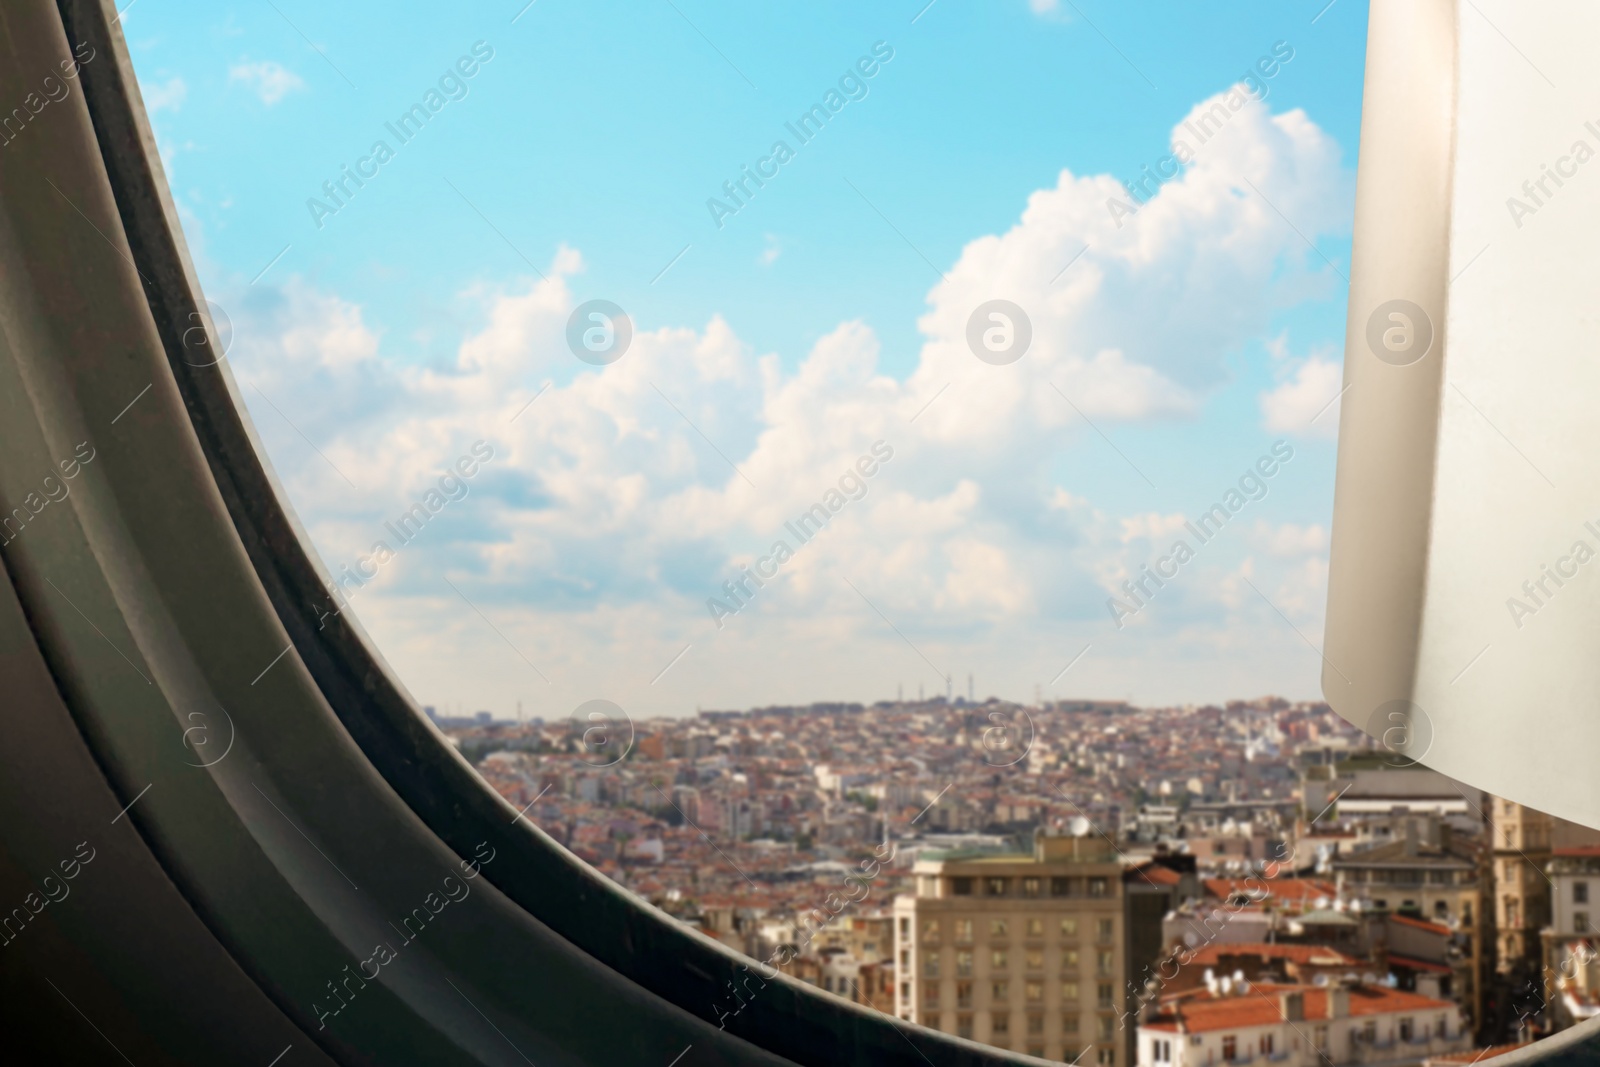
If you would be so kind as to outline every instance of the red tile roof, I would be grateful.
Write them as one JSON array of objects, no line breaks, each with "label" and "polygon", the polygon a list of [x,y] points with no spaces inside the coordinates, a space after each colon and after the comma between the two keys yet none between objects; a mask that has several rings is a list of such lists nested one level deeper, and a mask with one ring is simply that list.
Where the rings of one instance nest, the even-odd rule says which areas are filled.
[{"label": "red tile roof", "polygon": [[1180,883],[1181,877],[1178,873],[1162,865],[1153,863],[1148,863],[1133,869],[1132,877],[1155,885],[1174,886]]},{"label": "red tile roof", "polygon": [[1206,892],[1217,899],[1226,900],[1237,894],[1242,894],[1260,900],[1263,888],[1269,896],[1283,900],[1305,903],[1320,897],[1332,899],[1337,895],[1336,887],[1330,883],[1314,879],[1290,878],[1268,879],[1213,878],[1203,881]]},{"label": "red tile roof", "polygon": [[1448,936],[1452,933],[1449,927],[1444,925],[1392,913],[1388,918],[1392,921],[1409,926]]},{"label": "red tile roof", "polygon": [[[1182,995],[1163,1005],[1161,1012],[1147,1025],[1150,1029],[1177,1032],[1180,1017],[1188,1033],[1200,1033],[1268,1026],[1286,1021],[1280,1007],[1278,993],[1299,992],[1303,997],[1304,1019],[1313,1020],[1327,1017],[1328,987],[1263,983],[1251,986],[1248,992],[1216,997],[1204,990]],[[1350,1017],[1410,1012],[1455,1008],[1451,1002],[1380,986],[1359,985],[1350,988]]]}]

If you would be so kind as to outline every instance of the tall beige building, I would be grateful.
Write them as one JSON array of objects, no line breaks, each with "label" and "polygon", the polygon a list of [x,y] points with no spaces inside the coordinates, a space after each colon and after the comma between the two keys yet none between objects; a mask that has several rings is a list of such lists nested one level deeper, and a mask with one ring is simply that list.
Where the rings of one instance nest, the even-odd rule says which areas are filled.
[{"label": "tall beige building", "polygon": [[1123,1019],[1126,976],[1122,865],[1108,842],[1099,837],[1053,836],[1037,833],[1032,855],[969,851],[923,852],[913,867],[915,895],[897,897],[894,906],[897,982],[896,1015],[934,1028],[996,1046],[1086,1067],[1128,1067],[1130,1023]]},{"label": "tall beige building", "polygon": [[1497,943],[1497,969],[1505,974],[1536,968],[1540,957],[1540,932],[1550,921],[1549,881],[1543,869],[1551,857],[1552,816],[1503,798],[1489,799],[1492,844],[1493,894]]}]

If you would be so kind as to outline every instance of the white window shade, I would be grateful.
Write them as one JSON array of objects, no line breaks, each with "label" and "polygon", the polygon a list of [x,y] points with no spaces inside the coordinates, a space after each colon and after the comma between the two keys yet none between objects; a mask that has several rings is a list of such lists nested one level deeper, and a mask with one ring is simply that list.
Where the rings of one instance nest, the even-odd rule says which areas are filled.
[{"label": "white window shade", "polygon": [[1574,2],[1517,5],[1485,0],[1374,3],[1370,27],[1323,677],[1324,694],[1337,712],[1403,755],[1501,796],[1589,825],[1600,825],[1600,788],[1589,775],[1573,773],[1570,755],[1600,748],[1600,477],[1594,410],[1600,398],[1600,240],[1600,71],[1592,50],[1600,35],[1600,7]]}]

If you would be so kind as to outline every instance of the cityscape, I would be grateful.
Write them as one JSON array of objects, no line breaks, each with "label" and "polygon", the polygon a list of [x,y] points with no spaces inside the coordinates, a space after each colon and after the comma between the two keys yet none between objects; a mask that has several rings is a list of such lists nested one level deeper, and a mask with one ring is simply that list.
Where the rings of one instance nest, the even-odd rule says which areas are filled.
[{"label": "cityscape", "polygon": [[[562,721],[427,712],[448,740],[530,822],[632,893],[751,960],[752,975],[783,974],[877,1011],[969,1039],[1062,1062],[1110,1067],[1204,1067],[1251,1063],[1467,1066],[1570,1026],[1600,1011],[1588,884],[1600,880],[1600,833],[1467,787],[1382,747],[1320,704],[1269,698],[1159,709],[1093,699],[1024,705],[950,698],[763,708],[634,721],[617,705],[593,700]],[[743,998],[732,990],[717,1015],[737,1013]]]}]

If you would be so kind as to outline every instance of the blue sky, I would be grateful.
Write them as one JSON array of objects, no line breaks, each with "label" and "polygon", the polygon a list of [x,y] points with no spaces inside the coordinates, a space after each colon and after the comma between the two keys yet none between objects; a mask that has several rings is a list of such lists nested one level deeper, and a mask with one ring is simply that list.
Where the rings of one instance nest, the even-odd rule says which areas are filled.
[{"label": "blue sky", "polygon": [[[1020,0],[742,5],[697,0],[420,6],[215,3],[203,12],[142,0],[122,21],[204,287],[233,323],[230,363],[272,460],[331,570],[356,561],[479,438],[496,456],[351,601],[422,702],[556,715],[597,696],[646,715],[785,701],[877,699],[975,673],[980,696],[1113,696],[1160,702],[1316,692],[1336,407],[1309,421],[1338,390],[1365,26],[1360,3],[1239,3],[1220,13],[1186,5]],[[1255,501],[1120,630],[1105,602],[1280,438],[1296,453]],[[828,528],[718,630],[706,604],[879,438],[896,452]],[[1264,98],[1246,100],[1192,165],[1118,228],[1103,202],[1172,150],[1173,129],[1278,49]],[[960,342],[968,312],[991,298],[1014,299],[1034,321],[1034,347],[1013,366],[981,364]],[[595,368],[564,350],[567,315],[592,298],[624,307],[637,335],[621,361]],[[876,48],[888,58],[808,144],[785,129]],[[795,157],[718,227],[706,202],[783,138]],[[383,139],[394,154],[320,228],[307,202]],[[406,144],[386,129],[466,57],[444,103]]]}]

